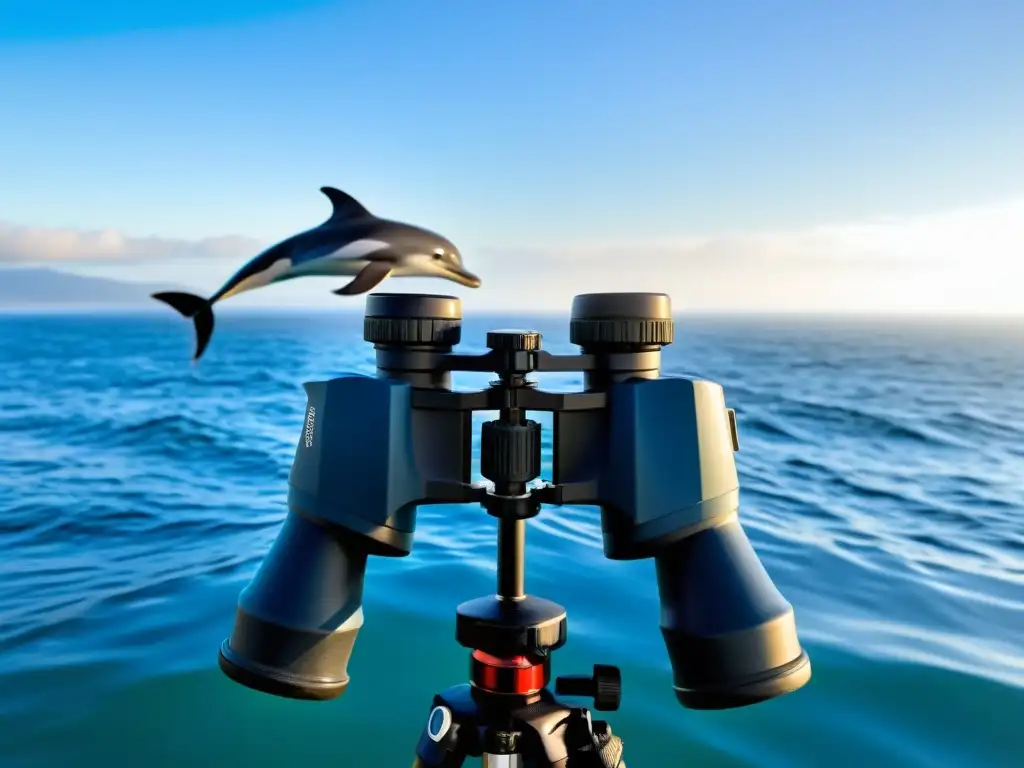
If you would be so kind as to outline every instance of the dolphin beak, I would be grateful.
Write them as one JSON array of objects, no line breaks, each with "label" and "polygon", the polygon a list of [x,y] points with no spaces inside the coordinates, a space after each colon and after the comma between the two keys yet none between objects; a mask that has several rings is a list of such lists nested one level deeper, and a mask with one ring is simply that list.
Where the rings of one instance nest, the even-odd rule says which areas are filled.
[{"label": "dolphin beak", "polygon": [[461,268],[451,268],[448,274],[449,278],[461,285],[473,288],[478,288],[481,284],[480,278],[473,274]]}]

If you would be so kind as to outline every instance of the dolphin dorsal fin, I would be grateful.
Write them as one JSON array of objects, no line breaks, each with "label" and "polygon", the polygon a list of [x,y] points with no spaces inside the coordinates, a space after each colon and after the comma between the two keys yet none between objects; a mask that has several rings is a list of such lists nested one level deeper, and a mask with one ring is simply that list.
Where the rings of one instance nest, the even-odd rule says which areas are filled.
[{"label": "dolphin dorsal fin", "polygon": [[372,217],[371,213],[359,202],[352,196],[334,187],[324,186],[320,190],[331,202],[333,209],[330,221],[340,221]]}]

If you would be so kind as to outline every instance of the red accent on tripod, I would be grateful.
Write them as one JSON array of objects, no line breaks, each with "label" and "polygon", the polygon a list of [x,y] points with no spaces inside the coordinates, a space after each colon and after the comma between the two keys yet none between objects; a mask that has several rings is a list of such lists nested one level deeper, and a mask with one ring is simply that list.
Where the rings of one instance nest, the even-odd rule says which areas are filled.
[{"label": "red accent on tripod", "polygon": [[550,679],[550,664],[548,659],[538,660],[525,656],[517,656],[509,658],[500,658],[475,649],[471,656],[471,680],[473,685],[479,689],[494,693],[526,695],[538,692],[546,686]]}]

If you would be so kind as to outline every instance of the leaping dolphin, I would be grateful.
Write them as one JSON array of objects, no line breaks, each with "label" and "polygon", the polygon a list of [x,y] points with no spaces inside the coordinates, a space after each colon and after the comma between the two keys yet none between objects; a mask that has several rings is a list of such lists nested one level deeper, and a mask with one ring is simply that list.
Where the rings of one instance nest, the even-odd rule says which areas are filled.
[{"label": "leaping dolphin", "polygon": [[206,348],[214,328],[213,304],[240,293],[271,284],[303,276],[353,276],[352,280],[333,293],[340,295],[357,295],[371,290],[389,276],[441,277],[472,288],[480,287],[481,280],[463,267],[460,252],[447,238],[420,227],[376,217],[352,196],[334,187],[322,187],[320,191],[329,199],[333,207],[330,218],[318,226],[291,237],[263,251],[239,270],[210,298],[179,292],[153,293],[154,298],[167,304],[195,323],[196,347],[193,360],[198,360]]}]

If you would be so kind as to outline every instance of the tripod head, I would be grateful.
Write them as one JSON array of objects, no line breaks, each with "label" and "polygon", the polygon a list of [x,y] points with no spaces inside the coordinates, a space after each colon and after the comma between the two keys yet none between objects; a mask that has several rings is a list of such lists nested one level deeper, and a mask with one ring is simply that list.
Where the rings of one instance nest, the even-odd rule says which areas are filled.
[{"label": "tripod head", "polygon": [[[547,505],[592,505],[600,507],[605,556],[618,561],[654,557],[662,606],[661,628],[673,669],[675,695],[686,708],[711,709],[745,706],[795,690],[810,679],[810,663],[797,638],[793,611],[766,574],[738,521],[738,480],[733,454],[738,448],[736,420],[720,385],[703,379],[660,376],[660,350],[675,338],[669,297],[663,294],[580,294],[573,302],[569,336],[581,353],[555,356],[541,349],[541,334],[527,330],[497,330],[487,333],[487,354],[463,355],[453,351],[461,339],[461,304],[454,296],[371,293],[366,302],[364,337],[376,350],[377,377],[352,374],[304,385],[309,402],[289,481],[288,515],[273,547],[239,601],[234,630],[220,648],[219,665],[235,681],[261,691],[292,698],[327,699],[340,695],[349,683],[347,666],[362,620],[362,589],[367,556],[406,556],[412,551],[418,505],[476,503],[499,521],[496,594],[462,603],[457,609],[456,640],[471,652],[473,695],[539,697],[550,679],[550,653],[566,643],[566,613],[560,605],[525,593],[525,522]],[[559,678],[557,693],[594,696],[596,709],[615,709],[619,696],[618,670],[597,666],[592,677]],[[584,374],[583,392],[557,393],[540,390],[530,375],[575,370]],[[552,482],[540,482],[542,429],[528,411],[553,412]],[[471,484],[472,412],[498,411],[498,418],[482,424],[479,470],[488,483]],[[498,377],[482,392],[452,392],[452,371],[492,372]]]}]

